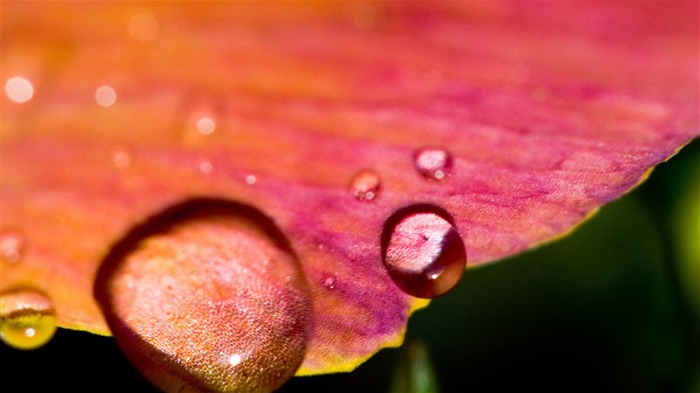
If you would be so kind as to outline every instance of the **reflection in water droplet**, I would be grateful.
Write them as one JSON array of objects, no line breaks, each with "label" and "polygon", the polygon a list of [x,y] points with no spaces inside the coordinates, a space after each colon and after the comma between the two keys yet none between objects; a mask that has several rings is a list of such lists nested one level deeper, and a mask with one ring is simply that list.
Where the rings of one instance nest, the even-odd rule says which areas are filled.
[{"label": "reflection in water droplet", "polygon": [[20,231],[14,230],[4,230],[0,236],[0,252],[3,261],[13,263],[20,262],[25,245],[25,237]]},{"label": "reflection in water droplet", "polygon": [[117,96],[115,90],[111,87],[106,85],[102,85],[97,89],[95,94],[95,98],[98,104],[103,107],[108,107],[115,103]]},{"label": "reflection in water droplet", "polygon": [[23,103],[29,101],[33,96],[34,92],[34,88],[32,84],[28,79],[18,76],[8,79],[5,85],[5,91],[9,99],[15,102],[19,103]]},{"label": "reflection in water droplet", "polygon": [[198,119],[196,125],[198,132],[202,134],[203,135],[208,135],[214,132],[216,125],[215,121],[209,117],[203,117]]},{"label": "reflection in water droplet", "polygon": [[432,148],[425,148],[416,152],[414,156],[414,163],[416,168],[420,174],[427,178],[437,180],[443,180],[448,175],[452,165],[452,159],[450,154],[444,149]]},{"label": "reflection in water droplet", "polygon": [[132,37],[137,40],[146,42],[154,39],[158,32],[159,24],[155,17],[149,13],[141,13],[131,17],[128,23],[128,30]]},{"label": "reflection in water droplet", "polygon": [[95,286],[95,296],[118,343],[137,368],[156,385],[165,391],[235,391],[268,392],[276,389],[293,375],[303,360],[309,338],[312,313],[311,296],[301,267],[287,240],[271,220],[252,207],[216,200],[205,199],[188,202],[167,211],[135,230],[114,248],[100,269]]},{"label": "reflection in water droplet", "polygon": [[30,350],[38,348],[49,342],[56,332],[57,326],[56,316],[50,299],[44,293],[31,289],[24,288],[5,291],[0,296],[0,339],[10,346],[22,350]]},{"label": "reflection in water droplet", "polygon": [[361,201],[371,201],[376,198],[380,189],[381,183],[380,179],[377,173],[372,170],[363,170],[356,174],[352,179],[350,184],[350,188],[355,198]]},{"label": "reflection in water droplet", "polygon": [[385,265],[390,276],[400,289],[414,297],[429,298],[437,297],[447,293],[457,285],[463,275],[466,264],[466,250],[460,235],[452,224],[448,214],[435,207],[427,205],[417,205],[399,210],[386,222],[382,238],[382,253]]}]

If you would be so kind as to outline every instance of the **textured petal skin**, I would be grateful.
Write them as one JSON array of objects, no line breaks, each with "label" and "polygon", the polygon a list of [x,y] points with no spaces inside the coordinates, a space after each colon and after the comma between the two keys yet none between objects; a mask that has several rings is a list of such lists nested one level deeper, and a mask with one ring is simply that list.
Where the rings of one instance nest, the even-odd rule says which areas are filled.
[{"label": "textured petal skin", "polygon": [[[50,294],[63,327],[110,334],[92,295],[96,272],[113,245],[134,226],[169,207],[195,197],[223,198],[254,206],[274,219],[298,254],[313,298],[314,330],[299,375],[350,370],[383,346],[399,345],[410,311],[426,303],[405,295],[391,281],[382,266],[379,240],[385,220],[396,210],[412,203],[430,203],[451,213],[467,248],[470,267],[509,256],[565,234],[600,206],[622,195],[644,179],[648,171],[698,134],[698,2],[544,2],[369,3],[215,4],[45,4],[4,2],[2,81],[19,74],[34,83],[34,98],[20,105],[3,95],[2,138],[2,230],[22,231],[27,237],[20,262],[4,266],[1,287],[30,284]],[[450,175],[439,182],[429,181],[415,170],[412,160],[416,149],[435,146],[448,149],[452,157]],[[359,201],[347,186],[354,175],[364,168],[374,170],[382,181],[378,195],[370,201]],[[104,84],[115,88],[117,100],[106,108],[95,103],[95,90]],[[207,116],[217,123],[213,132],[197,129],[197,121]]]}]

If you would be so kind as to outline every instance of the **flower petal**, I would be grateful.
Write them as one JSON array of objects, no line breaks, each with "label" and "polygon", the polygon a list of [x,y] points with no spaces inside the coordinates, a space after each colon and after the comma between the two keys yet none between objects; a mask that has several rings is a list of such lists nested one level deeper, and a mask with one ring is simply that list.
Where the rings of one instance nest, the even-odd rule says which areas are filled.
[{"label": "flower petal", "polygon": [[[398,209],[417,203],[433,205],[449,213],[466,246],[470,267],[512,255],[567,233],[600,206],[622,195],[644,179],[648,171],[698,134],[698,5],[692,2],[560,2],[360,3],[180,4],[6,4],[4,24],[2,150],[2,230],[26,237],[18,261],[6,263],[0,290],[19,284],[38,287],[52,298],[61,326],[104,334],[110,333],[91,292],[99,264],[119,239],[144,220],[192,198],[222,198],[257,207],[275,220],[297,252],[313,297],[314,331],[299,375],[350,370],[384,346],[399,345],[409,312],[427,303],[404,294],[393,282],[382,265],[380,240],[386,220]],[[417,152],[426,148],[445,152],[450,160],[441,162],[438,154],[416,162]],[[359,192],[352,178],[369,170],[377,177],[362,177]]]}]

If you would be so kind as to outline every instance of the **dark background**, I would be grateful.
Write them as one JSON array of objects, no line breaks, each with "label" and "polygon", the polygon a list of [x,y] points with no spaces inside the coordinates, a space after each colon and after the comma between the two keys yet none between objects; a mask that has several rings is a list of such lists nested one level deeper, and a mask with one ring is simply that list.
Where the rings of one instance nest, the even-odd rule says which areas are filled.
[{"label": "dark background", "polygon": [[[670,392],[695,393],[700,391],[700,300],[691,298],[683,284],[683,263],[700,264],[700,260],[682,261],[675,235],[681,230],[679,218],[684,215],[682,200],[700,202],[700,141],[695,141],[669,162],[659,165],[647,182],[630,194],[607,206],[568,237],[519,256],[486,267],[468,270],[457,289],[414,315],[409,324],[407,340],[422,342],[431,356],[437,384],[443,392],[484,392],[516,389],[520,391]],[[111,338],[60,329],[52,341],[41,349],[26,352],[14,350],[0,343],[4,392],[68,391],[77,392],[113,391],[144,392],[156,391],[133,370]],[[292,379],[281,392],[327,391],[332,392],[390,392],[394,371],[403,353],[400,349],[385,349],[352,373]],[[699,241],[683,247],[700,247]],[[700,277],[694,277],[695,286],[700,285]],[[697,215],[692,220],[700,226]]]}]

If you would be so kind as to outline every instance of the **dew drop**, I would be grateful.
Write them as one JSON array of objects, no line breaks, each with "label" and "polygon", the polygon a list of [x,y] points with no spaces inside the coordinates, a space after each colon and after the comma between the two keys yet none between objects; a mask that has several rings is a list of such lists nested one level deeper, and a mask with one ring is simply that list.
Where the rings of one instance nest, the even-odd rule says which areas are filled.
[{"label": "dew drop", "polygon": [[417,151],[414,156],[414,163],[416,168],[420,174],[429,179],[438,180],[443,180],[450,172],[452,165],[452,157],[446,150],[438,148],[425,148]]},{"label": "dew drop", "polygon": [[118,344],[136,367],[157,386],[166,391],[216,391],[269,392],[278,388],[294,374],[304,358],[309,338],[312,313],[311,295],[301,267],[287,240],[271,219],[252,207],[215,199],[197,199],[171,208],[135,229],[116,245],[99,270],[95,287],[95,296]]},{"label": "dew drop", "polygon": [[199,164],[199,171],[203,174],[209,174],[213,171],[213,166],[211,162],[206,160],[202,160]]},{"label": "dew drop", "polygon": [[27,350],[37,349],[51,340],[57,330],[57,319],[50,299],[43,293],[33,289],[19,288],[5,291],[0,296],[0,337],[3,342],[16,349]]},{"label": "dew drop", "polygon": [[111,106],[115,103],[117,96],[115,91],[112,87],[105,85],[98,87],[95,93],[95,97],[96,101],[100,106],[105,107]]},{"label": "dew drop", "polygon": [[444,295],[455,287],[463,275],[467,259],[465,246],[449,215],[440,209],[430,205],[413,205],[399,210],[387,220],[382,236],[382,253],[384,264],[390,276],[399,288],[413,296],[423,298],[432,298]]},{"label": "dew drop", "polygon": [[25,238],[23,234],[16,230],[5,230],[0,235],[0,252],[3,261],[13,263],[19,262],[22,257],[25,245]]},{"label": "dew drop", "polygon": [[330,290],[334,289],[336,287],[336,283],[337,279],[333,276],[326,276],[323,282],[324,287],[325,287]]},{"label": "dew drop", "polygon": [[5,91],[9,99],[15,102],[20,103],[24,103],[30,100],[33,96],[34,92],[34,88],[31,82],[27,79],[23,77],[17,76],[8,79],[5,85]]},{"label": "dew drop", "polygon": [[248,185],[252,185],[256,184],[257,180],[257,177],[254,175],[247,175],[245,179],[245,181]]},{"label": "dew drop", "polygon": [[361,201],[372,201],[377,197],[381,184],[380,178],[376,172],[372,170],[362,170],[353,177],[350,183],[350,188],[355,198]]},{"label": "dew drop", "polygon": [[196,120],[196,127],[199,133],[203,135],[209,135],[213,133],[216,128],[216,123],[212,118],[204,116]]}]

